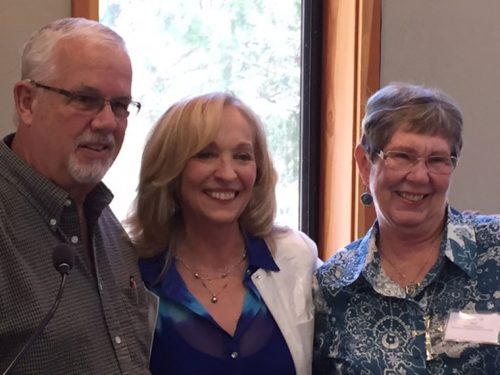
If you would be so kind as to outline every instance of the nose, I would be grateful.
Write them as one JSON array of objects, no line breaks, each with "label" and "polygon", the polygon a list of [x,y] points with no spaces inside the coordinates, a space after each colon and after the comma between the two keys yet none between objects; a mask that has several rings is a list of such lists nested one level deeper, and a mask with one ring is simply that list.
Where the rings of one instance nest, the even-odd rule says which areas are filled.
[{"label": "nose", "polygon": [[221,156],[218,163],[216,168],[215,175],[216,177],[221,179],[228,180],[234,179],[237,175],[233,164],[231,159],[226,158]]},{"label": "nose", "polygon": [[119,121],[125,121],[126,125],[126,119],[117,119],[112,109],[110,102],[107,99],[103,104],[102,108],[97,111],[92,120],[91,124],[93,129],[100,130],[106,132],[114,132],[119,125]]},{"label": "nose", "polygon": [[417,161],[410,170],[407,175],[406,178],[411,181],[424,183],[429,181],[429,172],[426,161],[423,157],[417,160]]}]

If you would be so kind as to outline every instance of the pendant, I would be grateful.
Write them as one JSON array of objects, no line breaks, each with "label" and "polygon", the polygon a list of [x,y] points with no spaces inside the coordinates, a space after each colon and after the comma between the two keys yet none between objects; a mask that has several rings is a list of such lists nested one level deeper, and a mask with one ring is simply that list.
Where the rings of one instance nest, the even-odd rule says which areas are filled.
[{"label": "pendant", "polygon": [[218,300],[216,296],[214,295],[212,295],[211,299],[211,303],[215,304],[216,302],[217,304]]},{"label": "pendant", "polygon": [[[434,356],[433,347],[432,349],[431,324],[431,317],[427,314],[425,315],[424,316],[424,324],[425,330],[420,331],[416,330],[412,330],[411,333],[412,337],[416,337],[420,335],[424,335],[425,348],[426,352],[426,360],[429,361],[433,360]],[[443,331],[441,330],[439,329],[439,331]]]},{"label": "pendant", "polygon": [[407,295],[413,296],[416,292],[419,287],[420,287],[420,283],[414,283],[412,282],[405,286],[405,291]]},{"label": "pendant", "polygon": [[433,359],[432,339],[431,338],[431,321],[430,316],[426,314],[424,317],[425,333],[424,332],[425,336],[426,356],[426,360],[429,361]]}]

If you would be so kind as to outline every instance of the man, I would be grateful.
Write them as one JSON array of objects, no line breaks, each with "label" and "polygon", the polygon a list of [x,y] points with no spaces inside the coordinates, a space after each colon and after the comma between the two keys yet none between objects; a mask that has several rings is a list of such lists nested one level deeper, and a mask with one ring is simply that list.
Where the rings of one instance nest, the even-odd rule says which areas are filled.
[{"label": "man", "polygon": [[61,279],[52,262],[53,249],[62,242],[74,249],[75,257],[58,309],[43,331],[11,369],[11,373],[28,374],[149,374],[148,365],[157,302],[144,288],[137,266],[134,248],[109,207],[112,196],[101,180],[120,150],[127,125],[128,114],[140,110],[140,104],[131,100],[131,63],[122,38],[105,26],[90,20],[71,18],[52,22],[32,35],[22,53],[22,79],[15,84],[14,90],[17,118],[17,131],[0,143],[0,370],[5,372],[55,302]]}]

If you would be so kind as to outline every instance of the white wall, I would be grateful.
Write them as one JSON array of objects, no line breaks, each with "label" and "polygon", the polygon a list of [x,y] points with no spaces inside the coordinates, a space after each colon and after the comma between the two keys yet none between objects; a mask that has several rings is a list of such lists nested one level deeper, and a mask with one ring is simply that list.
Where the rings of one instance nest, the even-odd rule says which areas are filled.
[{"label": "white wall", "polygon": [[71,16],[71,0],[0,0],[0,104],[0,138],[15,129],[13,124],[14,106],[12,91],[14,83],[20,79],[20,57],[23,45],[30,35],[41,26],[55,19]]},{"label": "white wall", "polygon": [[483,213],[500,213],[500,200],[497,195],[500,187],[500,122],[499,118],[500,98],[500,1],[496,0],[382,0],[382,46],[381,85],[394,81],[406,81],[440,88],[455,98],[464,112],[464,148],[452,185],[450,196],[451,205],[463,209],[477,209]]}]

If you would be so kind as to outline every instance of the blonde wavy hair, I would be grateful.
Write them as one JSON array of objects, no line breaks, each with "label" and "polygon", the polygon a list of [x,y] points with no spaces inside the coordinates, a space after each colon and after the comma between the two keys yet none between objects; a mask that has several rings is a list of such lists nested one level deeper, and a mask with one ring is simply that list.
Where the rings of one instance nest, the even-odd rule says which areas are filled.
[{"label": "blonde wavy hair", "polygon": [[143,152],[138,189],[131,212],[125,223],[132,239],[136,246],[141,257],[150,257],[174,247],[179,233],[183,232],[183,219],[179,204],[179,195],[180,177],[188,161],[205,148],[216,138],[224,108],[230,106],[237,108],[253,128],[255,137],[254,144],[257,176],[250,201],[239,219],[239,225],[242,230],[255,236],[264,237],[271,233],[276,211],[275,189],[277,177],[268,149],[265,133],[260,119],[248,106],[231,93],[215,92],[186,99],[176,103],[167,110],[155,125],[149,135]]}]

